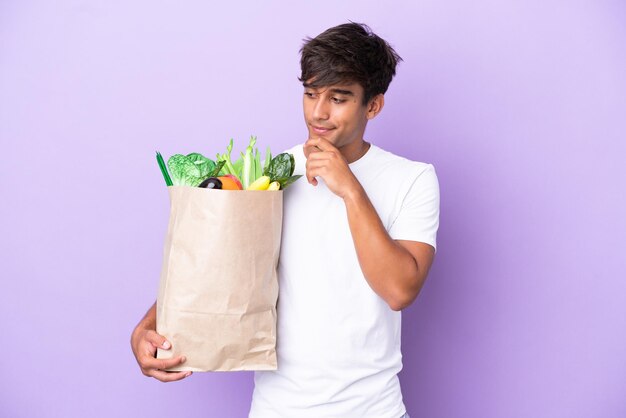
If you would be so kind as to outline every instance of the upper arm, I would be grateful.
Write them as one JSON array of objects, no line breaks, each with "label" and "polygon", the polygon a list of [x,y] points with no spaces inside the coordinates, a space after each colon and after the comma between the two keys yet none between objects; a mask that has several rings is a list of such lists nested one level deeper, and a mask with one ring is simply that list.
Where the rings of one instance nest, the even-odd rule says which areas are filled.
[{"label": "upper arm", "polygon": [[412,303],[419,293],[425,281],[434,260],[436,249],[436,239],[439,223],[439,207],[440,201],[438,180],[434,167],[430,164],[421,171],[413,181],[409,189],[403,199],[397,216],[389,228],[389,235],[404,251],[410,255],[415,263],[417,270],[412,270],[411,276],[405,276],[404,294],[402,306],[406,307]]},{"label": "upper arm", "polygon": [[413,278],[411,300],[415,298],[421,289],[425,281],[434,260],[435,254],[435,249],[432,245],[421,242],[404,240],[395,240],[398,244],[411,254],[417,266],[417,276]]},{"label": "upper arm", "polygon": [[[428,254],[429,247],[436,251],[436,238],[439,225],[439,209],[440,201],[438,180],[433,165],[428,165],[415,179],[404,196],[397,215],[388,231],[392,239],[405,244],[401,245],[412,253],[418,262],[425,258],[424,253]],[[424,264],[428,260],[422,260]]]}]

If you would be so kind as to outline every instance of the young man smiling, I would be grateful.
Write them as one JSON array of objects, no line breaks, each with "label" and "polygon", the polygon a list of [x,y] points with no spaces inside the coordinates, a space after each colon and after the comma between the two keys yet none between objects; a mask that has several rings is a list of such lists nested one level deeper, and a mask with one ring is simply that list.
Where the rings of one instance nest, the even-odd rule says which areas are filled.
[{"label": "young man smiling", "polygon": [[[433,165],[406,160],[363,140],[367,123],[382,111],[386,92],[400,58],[392,48],[365,25],[350,23],[331,28],[305,43],[301,51],[301,80],[304,86],[303,107],[309,138],[305,143],[289,150],[296,159],[296,173],[305,175],[308,182],[298,181],[285,191],[282,244],[278,269],[279,285],[277,345],[278,370],[257,372],[250,418],[300,418],[345,417],[397,418],[407,416],[397,375],[402,367],[400,347],[401,310],[412,303],[422,287],[434,258],[439,217],[439,189]],[[166,381],[183,379],[188,373],[165,373],[161,369],[185,361],[181,358],[163,361],[154,359],[155,347],[169,344],[154,331],[154,309],[150,310],[133,334],[133,349],[144,374]]]},{"label": "young man smiling", "polygon": [[301,51],[301,80],[304,86],[303,107],[309,138],[305,143],[290,150],[296,159],[296,168],[309,182],[295,182],[284,194],[284,214],[279,275],[280,295],[278,303],[278,371],[256,373],[251,418],[297,417],[351,417],[400,418],[406,412],[397,375],[401,369],[400,334],[401,310],[412,303],[422,287],[434,258],[439,209],[439,188],[433,166],[398,157],[363,140],[367,123],[382,111],[386,92],[400,58],[392,48],[365,25],[350,23],[332,28],[305,43]]}]

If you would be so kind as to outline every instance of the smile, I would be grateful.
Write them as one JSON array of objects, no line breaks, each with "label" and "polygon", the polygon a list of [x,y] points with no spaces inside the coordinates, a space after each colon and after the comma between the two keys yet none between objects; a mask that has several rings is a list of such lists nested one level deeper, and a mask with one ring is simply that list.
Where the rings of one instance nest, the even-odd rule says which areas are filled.
[{"label": "smile", "polygon": [[330,131],[335,128],[327,128],[319,127],[311,125],[312,130],[316,133],[319,134],[324,134]]}]

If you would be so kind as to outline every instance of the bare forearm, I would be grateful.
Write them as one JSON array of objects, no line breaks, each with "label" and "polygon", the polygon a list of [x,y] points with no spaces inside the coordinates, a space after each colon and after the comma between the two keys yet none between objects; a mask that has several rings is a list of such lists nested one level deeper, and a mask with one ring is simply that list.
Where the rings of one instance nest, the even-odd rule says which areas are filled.
[{"label": "bare forearm", "polygon": [[433,256],[431,248],[428,244],[405,241],[396,241],[391,239],[362,186],[348,165],[348,161],[334,145],[324,138],[310,138],[305,145],[305,155],[307,156],[306,171],[307,180],[314,186],[318,184],[316,177],[321,177],[332,192],[345,201],[349,224],[361,269],[371,288],[394,310],[399,310],[409,305],[415,299],[425,279]]},{"label": "bare forearm", "polygon": [[146,313],[136,327],[136,329],[147,329],[156,330],[156,301]]},{"label": "bare forearm", "polygon": [[408,251],[391,238],[385,229],[375,209],[360,184],[355,190],[344,198],[350,229],[360,265],[364,275],[370,286],[379,296],[385,300],[392,309],[398,310],[412,301],[419,290],[419,283],[415,280],[418,276],[418,267],[415,260]]}]

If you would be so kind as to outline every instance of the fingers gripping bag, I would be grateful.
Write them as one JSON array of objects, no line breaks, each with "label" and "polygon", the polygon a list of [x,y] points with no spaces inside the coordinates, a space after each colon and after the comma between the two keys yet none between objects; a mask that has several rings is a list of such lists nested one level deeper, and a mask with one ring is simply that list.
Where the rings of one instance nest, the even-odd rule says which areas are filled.
[{"label": "fingers gripping bag", "polygon": [[[157,349],[157,358],[164,359],[184,355],[188,360],[168,371],[216,371],[273,370],[277,369],[276,352],[276,306],[278,295],[277,266],[280,248],[283,208],[283,191],[269,188],[267,180],[253,181],[261,172],[258,166],[255,174],[249,174],[247,190],[222,190],[175,184],[169,186],[170,216],[164,244],[163,259],[157,301],[157,332],[173,343],[170,350]],[[217,184],[226,186],[226,178],[218,177],[203,183]],[[264,190],[254,189],[256,184],[263,184]],[[280,185],[288,184],[282,176]],[[169,185],[165,169],[164,176]]]}]

